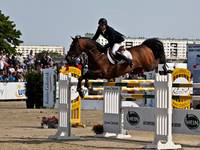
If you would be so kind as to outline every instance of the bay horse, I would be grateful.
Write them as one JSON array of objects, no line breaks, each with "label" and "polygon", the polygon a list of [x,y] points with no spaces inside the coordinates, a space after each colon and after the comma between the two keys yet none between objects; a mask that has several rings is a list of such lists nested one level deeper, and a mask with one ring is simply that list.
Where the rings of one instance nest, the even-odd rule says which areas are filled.
[{"label": "bay horse", "polygon": [[154,70],[158,68],[158,64],[160,63],[164,64],[164,68],[166,72],[166,61],[163,44],[162,42],[155,38],[148,39],[146,40],[140,45],[132,47],[129,50],[131,54],[133,59],[132,60],[133,65],[131,66],[125,63],[121,64],[112,64],[109,60],[106,54],[102,53],[102,46],[100,46],[100,44],[93,40],[85,37],[75,37],[77,38],[72,38],[73,40],[70,46],[70,48],[67,54],[66,59],[67,62],[73,61],[76,59],[84,52],[87,54],[88,58],[88,72],[80,77],[78,80],[77,91],[79,92],[80,96],[84,96],[81,90],[81,82],[84,78],[85,80],[85,84],[88,80],[86,79],[95,79],[99,78],[104,79],[112,79],[117,77],[122,76],[128,73],[139,73],[145,71],[150,71]]}]

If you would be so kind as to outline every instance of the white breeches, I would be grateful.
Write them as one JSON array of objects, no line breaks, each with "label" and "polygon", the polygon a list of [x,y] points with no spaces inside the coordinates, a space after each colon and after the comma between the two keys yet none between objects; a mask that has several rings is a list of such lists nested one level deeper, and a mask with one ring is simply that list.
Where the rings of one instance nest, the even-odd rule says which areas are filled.
[{"label": "white breeches", "polygon": [[115,56],[117,50],[118,50],[121,45],[122,47],[122,43],[115,43],[113,47],[112,48],[112,52]]},{"label": "white breeches", "polygon": [[[114,44],[114,45],[112,49],[112,52],[115,56],[116,54],[117,49],[118,50],[120,46],[123,46],[122,43],[118,43]],[[125,48],[125,51],[122,51],[121,54],[128,58],[132,60],[133,59],[131,53],[127,50]]]}]

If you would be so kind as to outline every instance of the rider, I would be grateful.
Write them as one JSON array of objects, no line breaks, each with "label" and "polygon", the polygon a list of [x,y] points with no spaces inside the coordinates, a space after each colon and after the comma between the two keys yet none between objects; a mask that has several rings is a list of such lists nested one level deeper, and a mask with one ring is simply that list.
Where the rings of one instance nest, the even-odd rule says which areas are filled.
[{"label": "rider", "polygon": [[99,25],[97,30],[93,38],[91,39],[96,40],[97,40],[100,35],[101,35],[106,39],[108,40],[108,45],[107,43],[104,47],[105,49],[110,48],[112,48],[112,52],[114,56],[117,56],[124,60],[131,66],[132,66],[132,61],[129,57],[128,59],[125,55],[123,55],[122,51],[119,51],[119,49],[122,45],[122,43],[124,40],[124,39],[123,35],[115,30],[107,24],[107,20],[104,18],[100,18],[98,22],[98,26]]}]

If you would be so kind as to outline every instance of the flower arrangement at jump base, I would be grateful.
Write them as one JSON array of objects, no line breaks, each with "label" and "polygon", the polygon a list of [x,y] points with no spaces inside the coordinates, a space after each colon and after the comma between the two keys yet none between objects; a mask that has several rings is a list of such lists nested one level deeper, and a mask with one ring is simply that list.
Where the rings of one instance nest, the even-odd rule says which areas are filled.
[{"label": "flower arrangement at jump base", "polygon": [[50,117],[43,117],[42,116],[41,127],[46,128],[57,128],[58,126],[58,119],[54,116]]}]

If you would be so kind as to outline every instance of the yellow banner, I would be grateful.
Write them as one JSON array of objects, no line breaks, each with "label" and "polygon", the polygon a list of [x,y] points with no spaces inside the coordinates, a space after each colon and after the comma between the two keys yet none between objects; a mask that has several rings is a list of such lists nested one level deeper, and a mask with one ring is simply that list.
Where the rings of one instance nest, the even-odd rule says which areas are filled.
[{"label": "yellow banner", "polygon": [[190,100],[180,101],[173,100],[172,102],[173,108],[184,109],[190,109]]},{"label": "yellow banner", "polygon": [[60,73],[64,74],[65,75],[66,75],[70,74],[75,77],[80,77],[81,75],[81,70],[79,68],[68,66],[64,66],[60,69]]},{"label": "yellow banner", "polygon": [[[189,84],[191,81],[191,74],[189,70],[188,69],[180,68],[176,68],[175,70],[174,68],[173,74],[172,72],[173,82],[177,80],[179,78],[185,78],[188,82]],[[181,99],[181,94],[179,95],[180,97],[179,99],[174,99],[172,100],[172,104],[173,108],[184,109],[190,109],[190,105],[191,99],[184,99],[184,101],[182,97]]]},{"label": "yellow banner", "polygon": [[177,78],[182,77],[188,80],[189,83],[191,80],[191,74],[189,70],[187,69],[181,68],[178,68],[174,69],[172,74],[173,80],[174,82]]}]

